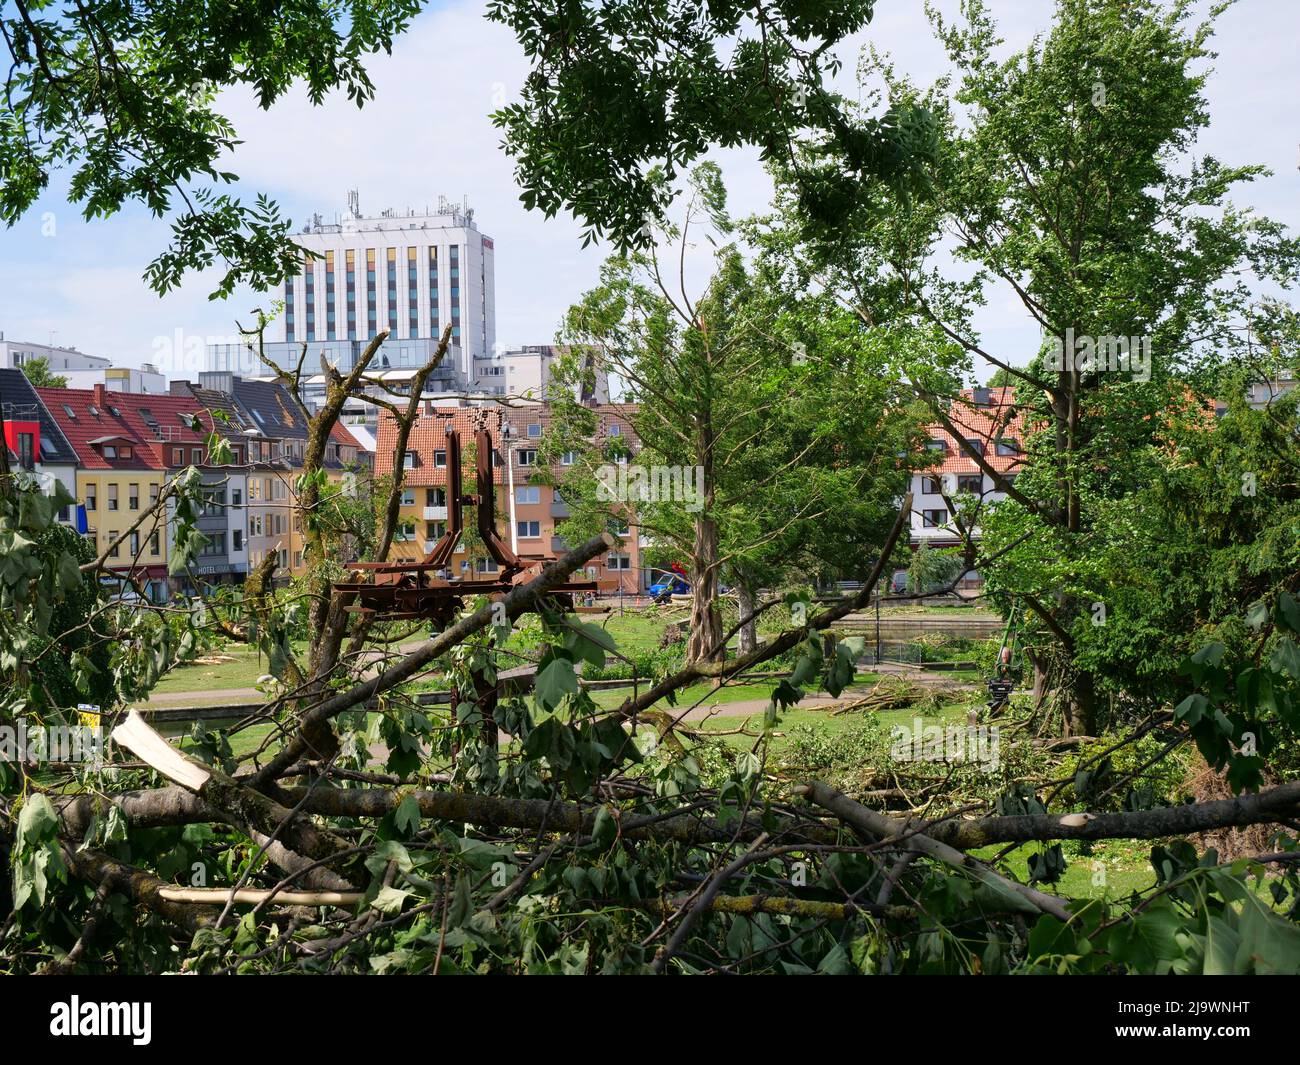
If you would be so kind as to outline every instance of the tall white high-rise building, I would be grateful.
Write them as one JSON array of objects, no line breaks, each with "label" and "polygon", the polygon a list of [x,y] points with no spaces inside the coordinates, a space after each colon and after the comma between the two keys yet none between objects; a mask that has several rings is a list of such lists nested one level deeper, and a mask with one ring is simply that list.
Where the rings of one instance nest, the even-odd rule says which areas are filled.
[{"label": "tall white high-rise building", "polygon": [[[430,383],[435,390],[476,389],[479,371],[489,367],[495,344],[494,242],[478,230],[471,208],[441,200],[436,211],[386,210],[375,216],[362,216],[358,192],[349,193],[348,211],[331,223],[316,215],[293,240],[305,251],[302,271],[286,281],[279,295],[285,306],[273,329],[278,330],[266,352],[282,365],[293,365],[304,341],[308,346],[308,368],[317,367],[322,354],[343,373],[350,369],[373,336],[385,329],[389,334],[371,367],[376,372],[418,368],[426,362],[446,327],[451,326],[450,351]],[[265,372],[242,346],[218,344],[208,347],[209,369],[254,375]]]}]

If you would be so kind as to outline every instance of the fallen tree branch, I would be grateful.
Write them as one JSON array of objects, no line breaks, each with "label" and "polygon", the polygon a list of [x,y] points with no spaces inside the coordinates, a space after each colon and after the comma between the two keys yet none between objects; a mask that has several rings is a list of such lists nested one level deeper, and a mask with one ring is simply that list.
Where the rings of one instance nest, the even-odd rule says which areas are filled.
[{"label": "fallen tree branch", "polygon": [[1021,897],[1030,907],[1068,922],[1070,915],[1062,900],[1002,876],[985,864],[965,853],[924,833],[927,828],[885,816],[856,802],[820,781],[798,787],[797,791],[843,820],[871,836],[884,840],[896,839],[907,848],[969,873],[977,879],[1002,893],[1010,892]]},{"label": "fallen tree branch", "polygon": [[70,871],[80,879],[99,885],[110,879],[115,890],[119,890],[135,904],[143,907],[192,934],[200,928],[213,923],[213,917],[165,897],[161,892],[171,886],[144,870],[121,862],[101,852],[90,850],[79,850],[66,842],[62,845],[63,855]]},{"label": "fallen tree branch", "polygon": [[[286,872],[305,872],[319,860],[354,852],[349,843],[333,833],[323,830],[266,796],[242,784],[213,768],[187,758],[147,724],[136,710],[130,710],[125,721],[113,730],[112,739],[130,750],[160,773],[205,800],[221,819],[243,831],[259,845],[260,851]],[[352,884],[340,875],[323,868],[314,868],[308,875],[313,886],[342,890],[352,888]]]}]

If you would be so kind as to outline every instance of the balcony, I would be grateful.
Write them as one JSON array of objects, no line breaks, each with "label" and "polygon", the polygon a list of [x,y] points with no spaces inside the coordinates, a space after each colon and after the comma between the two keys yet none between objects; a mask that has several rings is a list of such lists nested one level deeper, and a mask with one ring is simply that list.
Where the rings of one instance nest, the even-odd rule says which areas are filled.
[{"label": "balcony", "polygon": [[442,506],[425,506],[423,509],[423,520],[427,521],[442,520],[446,520],[448,516],[448,508],[444,505]]},{"label": "balcony", "polygon": [[550,505],[550,517],[559,519],[568,518],[571,512],[566,502],[558,498],[554,498]]}]

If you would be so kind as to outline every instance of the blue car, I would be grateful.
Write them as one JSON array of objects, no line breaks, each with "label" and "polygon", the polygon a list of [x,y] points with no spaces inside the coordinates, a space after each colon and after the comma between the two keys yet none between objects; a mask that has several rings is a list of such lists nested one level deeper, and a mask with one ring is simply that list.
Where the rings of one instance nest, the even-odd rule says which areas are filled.
[{"label": "blue car", "polygon": [[678,575],[669,574],[648,588],[648,594],[656,601],[667,602],[672,595],[689,595],[690,585]]}]

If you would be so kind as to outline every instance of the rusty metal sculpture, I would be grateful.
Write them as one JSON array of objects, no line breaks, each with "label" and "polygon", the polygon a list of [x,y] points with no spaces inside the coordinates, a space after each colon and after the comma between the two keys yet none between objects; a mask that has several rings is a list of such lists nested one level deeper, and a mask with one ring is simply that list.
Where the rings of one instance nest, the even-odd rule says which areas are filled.
[{"label": "rusty metal sculpture", "polygon": [[[450,624],[466,598],[507,592],[529,572],[552,560],[550,556],[520,556],[499,535],[496,528],[491,435],[487,426],[487,412],[479,411],[475,417],[476,493],[464,494],[462,480],[462,456],[459,432],[448,421],[446,435],[448,525],[423,561],[355,563],[349,568],[373,574],[373,580],[337,582],[334,589],[357,602],[348,609],[371,615],[374,620],[426,619],[440,628]],[[499,572],[487,579],[452,579],[445,575],[463,531],[463,506],[476,506],[478,533],[490,558],[499,566]],[[571,581],[555,589],[555,604],[571,610],[573,595],[596,591],[595,581]]]}]

